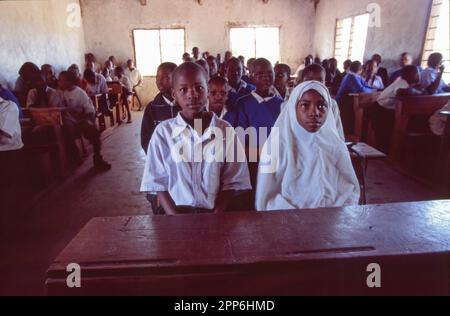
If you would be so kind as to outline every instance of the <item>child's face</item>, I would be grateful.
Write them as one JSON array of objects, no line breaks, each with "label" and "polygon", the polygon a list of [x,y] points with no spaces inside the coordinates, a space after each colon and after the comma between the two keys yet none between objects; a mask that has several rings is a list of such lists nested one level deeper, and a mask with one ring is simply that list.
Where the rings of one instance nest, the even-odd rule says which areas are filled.
[{"label": "child's face", "polygon": [[298,102],[296,108],[296,113],[297,119],[300,125],[307,131],[311,133],[315,133],[318,132],[325,122],[328,114],[328,105],[321,95],[315,90],[311,90],[303,94],[302,98]]},{"label": "child's face", "polygon": [[284,88],[286,87],[288,83],[290,78],[289,78],[287,73],[282,69],[278,68],[275,68],[275,79],[274,84],[277,89],[280,88]]},{"label": "child's face", "polygon": [[218,73],[218,67],[216,61],[216,60],[208,58],[207,61],[209,68],[210,72],[210,76],[213,77],[217,75]]},{"label": "child's face", "polygon": [[243,72],[242,65],[240,62],[232,60],[229,64],[227,68],[227,78],[230,84],[230,85],[235,86],[240,82]]},{"label": "child's face", "polygon": [[274,83],[274,71],[271,65],[270,64],[262,63],[257,63],[253,65],[254,69],[253,70],[253,81],[256,86],[257,91],[268,92]]},{"label": "child's face", "polygon": [[201,71],[197,71],[193,72],[186,72],[178,74],[175,80],[172,94],[175,101],[182,109],[183,116],[187,119],[192,120],[202,112],[206,105],[208,100],[207,97],[208,93],[208,89],[205,76]]},{"label": "child's face", "polygon": [[156,83],[158,89],[161,93],[166,94],[171,94],[172,86],[172,73],[170,70],[166,69],[161,69],[161,68],[157,70]]},{"label": "child's face", "polygon": [[227,85],[219,84],[210,84],[209,87],[209,93],[208,97],[209,101],[209,110],[218,113],[222,112],[223,108],[224,108],[228,98],[228,92]]},{"label": "child's face", "polygon": [[60,90],[68,90],[71,86],[70,82],[67,81],[64,77],[65,76],[60,75],[58,81],[58,86]]},{"label": "child's face", "polygon": [[303,74],[304,78],[303,82],[310,81],[318,81],[322,83],[325,83],[325,78],[326,76],[324,71],[319,71],[311,72],[311,71]]}]

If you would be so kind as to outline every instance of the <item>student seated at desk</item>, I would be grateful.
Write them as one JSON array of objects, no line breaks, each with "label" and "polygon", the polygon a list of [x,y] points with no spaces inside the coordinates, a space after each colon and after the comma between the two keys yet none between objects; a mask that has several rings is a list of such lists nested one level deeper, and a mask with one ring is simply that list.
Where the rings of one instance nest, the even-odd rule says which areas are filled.
[{"label": "student seated at desk", "polygon": [[450,85],[446,84],[442,78],[445,68],[443,64],[443,55],[439,53],[434,53],[429,56],[428,61],[428,68],[427,68],[421,72],[421,78],[420,80],[421,88],[431,95],[443,93],[450,92]]},{"label": "student seated at desk", "polygon": [[328,68],[326,71],[326,86],[329,87],[331,95],[335,95],[336,94],[338,90],[343,77],[342,73],[339,71],[337,61],[335,58],[332,58],[328,60]]},{"label": "student seated at desk", "polygon": [[34,82],[41,74],[40,70],[36,64],[29,62],[25,62],[21,67],[19,71],[19,76],[16,81],[14,89],[14,93],[18,100],[20,104],[26,104],[27,95],[29,91],[35,87]]},{"label": "student seated at desk", "polygon": [[52,65],[48,64],[45,64],[41,66],[41,73],[44,77],[46,81],[48,87],[49,87],[56,90],[58,87],[58,80],[57,80],[55,71]]},{"label": "student seated at desk", "polygon": [[226,105],[228,97],[228,92],[230,89],[227,79],[217,76],[210,79],[208,85],[208,111],[212,112],[217,115],[218,118],[223,119],[227,112],[227,105]]},{"label": "student seated at desk", "polygon": [[[182,110],[177,117],[160,123],[156,128],[150,142],[140,191],[157,194],[161,204],[168,215],[175,215],[183,213],[222,212],[226,210],[231,196],[234,192],[251,189],[247,165],[244,157],[243,162],[230,162],[225,160],[233,146],[226,146],[227,139],[232,136],[237,145],[238,152],[244,151],[230,125],[213,114],[204,110],[208,102],[207,97],[208,89],[206,72],[196,63],[184,63],[175,70],[173,76],[173,97]],[[217,150],[216,146],[225,146],[218,160],[214,158]],[[201,157],[194,158],[194,152],[201,152]],[[217,131],[221,131],[222,135],[216,135]],[[178,151],[173,150],[178,147]]]},{"label": "student seated at desk", "polygon": [[387,69],[381,66],[382,62],[382,58],[381,55],[377,54],[374,54],[371,59],[377,63],[377,70],[378,68],[376,75],[378,75],[382,80],[384,88],[385,87],[389,85],[389,75]]},{"label": "student seated at desk", "polygon": [[[325,75],[326,77],[325,70],[322,66],[316,64],[312,64],[304,69],[302,75],[301,82],[313,81],[317,81],[323,84],[325,83]],[[336,101],[332,98],[330,106],[330,112],[332,115],[339,135],[344,142],[345,138],[339,107]]]},{"label": "student seated at desk", "polygon": [[99,99],[99,111],[104,114],[111,115],[111,111],[109,107],[108,92],[108,87],[105,78],[100,74],[96,73],[92,70],[86,69],[84,72],[84,80],[86,81],[86,85],[85,90],[89,97],[93,97],[98,95],[102,95]]},{"label": "student seated at desk", "polygon": [[128,124],[132,123],[131,117],[130,104],[133,88],[132,84],[129,78],[124,75],[124,70],[121,66],[117,66],[114,70],[115,78],[114,76],[114,81],[118,81],[122,87],[122,99],[121,101],[125,106],[127,113],[127,118],[128,116],[127,122]]},{"label": "student seated at desk", "polygon": [[101,73],[107,82],[112,82],[114,77],[115,76],[114,71],[113,63],[109,60],[108,59],[105,63],[104,68],[103,68]]},{"label": "student seated at desk", "polygon": [[370,60],[365,63],[362,77],[364,78],[365,82],[366,85],[371,88],[378,90],[383,90],[385,87],[382,78],[378,75],[377,74],[378,70],[378,66],[377,62],[373,60]]},{"label": "student seated at desk", "polygon": [[93,146],[94,156],[94,168],[99,171],[108,171],[112,166],[104,160],[101,155],[101,146],[100,133],[95,126],[95,109],[91,100],[84,90],[83,90],[76,85],[77,79],[74,73],[69,71],[63,71],[59,76],[59,88],[56,94],[58,105],[62,110],[64,130],[67,136],[68,145],[71,156],[75,163],[81,163],[81,159],[75,143],[75,138],[81,134],[89,140]]},{"label": "student seated at desk", "polygon": [[352,62],[350,67],[349,72],[344,78],[337,93],[336,97],[336,101],[340,104],[343,99],[347,96],[352,93],[368,93],[375,92],[376,89],[369,87],[366,83],[364,79],[361,75],[362,71],[362,64],[358,61]]},{"label": "student seated at desk", "polygon": [[158,66],[156,78],[156,84],[159,91],[154,100],[148,104],[144,112],[141,129],[141,145],[145,153],[147,153],[148,146],[151,138],[157,125],[166,120],[176,117],[181,108],[177,105],[176,105],[172,95],[172,75],[177,66],[175,63],[166,62]]},{"label": "student seated at desk", "polygon": [[56,90],[48,86],[46,81],[43,75],[36,80],[35,88],[29,91],[27,99],[26,108],[37,108],[54,107],[58,106],[57,102],[55,98]]},{"label": "student seated at desk", "polygon": [[400,59],[399,64],[402,67],[393,73],[392,74],[390,78],[390,84],[391,84],[395,81],[402,76],[403,68],[410,65],[413,65],[413,57],[410,53],[404,52],[406,53],[402,53]]},{"label": "student seated at desk", "polygon": [[[360,195],[359,183],[354,170],[347,147],[344,142],[339,136],[330,112],[331,98],[327,87],[318,81],[309,81],[301,84],[295,88],[285,108],[280,115],[274,127],[279,129],[278,139],[272,140],[275,134],[271,134],[265,145],[258,171],[258,177],[256,193],[256,210],[263,211],[331,207],[338,207],[358,204]],[[269,154],[266,147],[274,141],[279,141],[279,154]],[[275,170],[270,167],[277,166]]]},{"label": "student seated at desk", "polygon": [[418,68],[412,65],[410,65],[403,68],[402,77],[398,79],[384,90],[378,98],[377,100],[377,104],[369,110],[369,115],[371,119],[377,141],[377,148],[386,153],[388,153],[390,148],[390,142],[395,120],[395,109],[399,102],[400,102],[397,97],[402,96],[408,96],[421,95],[424,93],[420,90],[416,89],[420,76]]},{"label": "student seated at desk", "polygon": [[82,89],[85,89],[86,85],[86,82],[83,77],[77,64],[72,64],[67,70],[71,72],[75,75],[76,79],[76,85]]}]

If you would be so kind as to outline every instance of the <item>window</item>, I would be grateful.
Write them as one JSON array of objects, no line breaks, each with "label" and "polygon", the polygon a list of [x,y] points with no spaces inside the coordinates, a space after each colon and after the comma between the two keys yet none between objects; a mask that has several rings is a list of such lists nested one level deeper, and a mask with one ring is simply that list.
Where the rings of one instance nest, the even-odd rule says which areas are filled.
[{"label": "window", "polygon": [[162,29],[158,30],[134,30],[133,32],[135,49],[136,63],[136,67],[141,71],[144,76],[156,76],[157,68],[162,62],[173,62],[177,64],[182,63],[182,56],[185,51],[185,43],[184,41],[185,33],[184,29]]},{"label": "window", "polygon": [[247,60],[250,58],[258,58],[262,57],[266,58],[274,64],[280,59],[279,27],[248,27],[244,28],[230,28],[230,38],[231,50],[234,56],[243,55]]},{"label": "window", "polygon": [[348,18],[337,20],[336,26],[335,45],[335,57],[338,62],[341,67],[345,60],[349,59],[353,61],[357,60],[363,62],[370,16],[369,13]]},{"label": "window", "polygon": [[450,0],[433,0],[432,8],[430,16],[428,29],[423,52],[422,63],[423,68],[427,67],[427,61],[430,54],[434,52],[439,52],[444,56],[445,72],[443,78],[447,83],[450,82],[450,22],[449,24],[450,16]]}]

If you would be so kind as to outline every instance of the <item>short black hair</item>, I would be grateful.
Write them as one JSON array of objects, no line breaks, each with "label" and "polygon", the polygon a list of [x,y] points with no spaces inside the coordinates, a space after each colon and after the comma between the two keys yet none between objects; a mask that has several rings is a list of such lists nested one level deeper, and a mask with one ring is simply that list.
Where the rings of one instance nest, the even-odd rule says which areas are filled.
[{"label": "short black hair", "polygon": [[268,60],[265,58],[260,58],[256,59],[253,63],[253,69],[258,65],[270,65],[272,68],[272,63]]},{"label": "short black hair", "polygon": [[404,79],[415,74],[419,73],[419,70],[417,66],[413,65],[407,65],[409,66],[405,66],[402,70],[402,78]]},{"label": "short black hair", "polygon": [[312,73],[325,72],[325,69],[319,64],[312,64],[306,67],[305,67],[301,74],[301,81],[303,81],[307,74]]},{"label": "short black hair", "polygon": [[353,61],[350,66],[350,70],[351,72],[358,73],[362,67],[362,63],[358,61]]},{"label": "short black hair", "polygon": [[89,69],[86,69],[83,74],[83,76],[86,80],[88,82],[94,84],[95,82],[95,72]]},{"label": "short black hair", "polygon": [[228,80],[226,78],[219,76],[215,76],[211,78],[208,83],[210,85],[224,85],[224,86],[228,85]]},{"label": "short black hair", "polygon": [[175,86],[175,83],[179,75],[180,76],[181,75],[189,72],[200,73],[204,76],[205,80],[205,82],[208,82],[208,75],[203,67],[194,62],[186,62],[184,63],[183,63],[174,70],[172,77],[172,86]]},{"label": "short black hair", "polygon": [[428,59],[428,66],[434,68],[438,66],[440,64],[443,59],[443,55],[441,53],[436,52],[436,53],[431,53]]},{"label": "short black hair", "polygon": [[226,68],[228,68],[231,63],[234,62],[239,64],[242,65],[241,61],[236,57],[231,57],[233,58],[230,58],[226,64]]},{"label": "short black hair", "polygon": [[173,72],[177,67],[178,66],[174,63],[170,62],[164,62],[159,65],[157,70],[168,70],[169,72]]},{"label": "short black hair", "polygon": [[68,71],[63,71],[60,73],[60,77],[63,77],[65,80],[74,85],[76,84],[76,81],[77,79],[75,75],[72,71],[66,70]]},{"label": "short black hair", "polygon": [[278,64],[273,68],[275,69],[279,69],[283,72],[287,74],[288,77],[292,76],[291,75],[291,68],[286,64]]}]

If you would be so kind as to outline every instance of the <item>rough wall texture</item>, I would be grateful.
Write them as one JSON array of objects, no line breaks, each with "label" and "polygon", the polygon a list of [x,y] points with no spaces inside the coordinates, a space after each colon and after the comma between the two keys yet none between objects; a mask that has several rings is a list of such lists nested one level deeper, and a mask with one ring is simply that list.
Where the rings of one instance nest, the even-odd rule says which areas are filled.
[{"label": "rough wall texture", "polygon": [[322,0],[318,7],[316,19],[315,36],[315,50],[318,55],[323,58],[328,58],[334,55],[334,43],[336,19],[366,13],[367,4],[376,3],[380,5],[381,9],[381,28],[374,27],[369,29],[366,47],[365,59],[370,58],[373,53],[380,53],[384,58],[384,66],[392,69],[397,68],[398,59],[400,54],[406,51],[412,53],[415,58],[419,59],[422,53],[423,43],[428,21],[429,9],[431,0],[360,0],[356,1],[350,0]]},{"label": "rough wall texture", "polygon": [[[81,0],[83,20],[86,40],[86,49],[95,53],[100,61],[104,61],[109,55],[114,55],[122,62],[129,58],[134,56],[132,30],[136,28],[157,28],[184,27],[186,31],[186,51],[190,52],[193,46],[199,46],[202,50],[214,53],[223,53],[229,49],[229,25],[237,25],[280,26],[280,46],[281,61],[297,68],[301,61],[302,57],[312,52],[313,47],[314,21],[314,6],[310,0],[270,0],[268,4],[263,4],[262,0],[203,0],[204,4],[200,6],[195,0],[149,0],[147,6],[141,6],[139,0],[109,0],[106,6],[104,0]],[[147,102],[156,92],[153,78],[147,78],[143,99]]]},{"label": "rough wall texture", "polygon": [[66,68],[73,63],[81,63],[84,59],[84,40],[83,27],[69,27],[67,23],[68,16],[73,12],[67,12],[67,6],[72,3],[79,4],[78,0],[41,0],[39,1],[0,1],[0,25],[2,32],[0,32],[0,61],[0,82],[12,88],[17,77],[20,66],[27,61],[31,61],[40,66],[45,63],[53,64],[59,70]]}]

